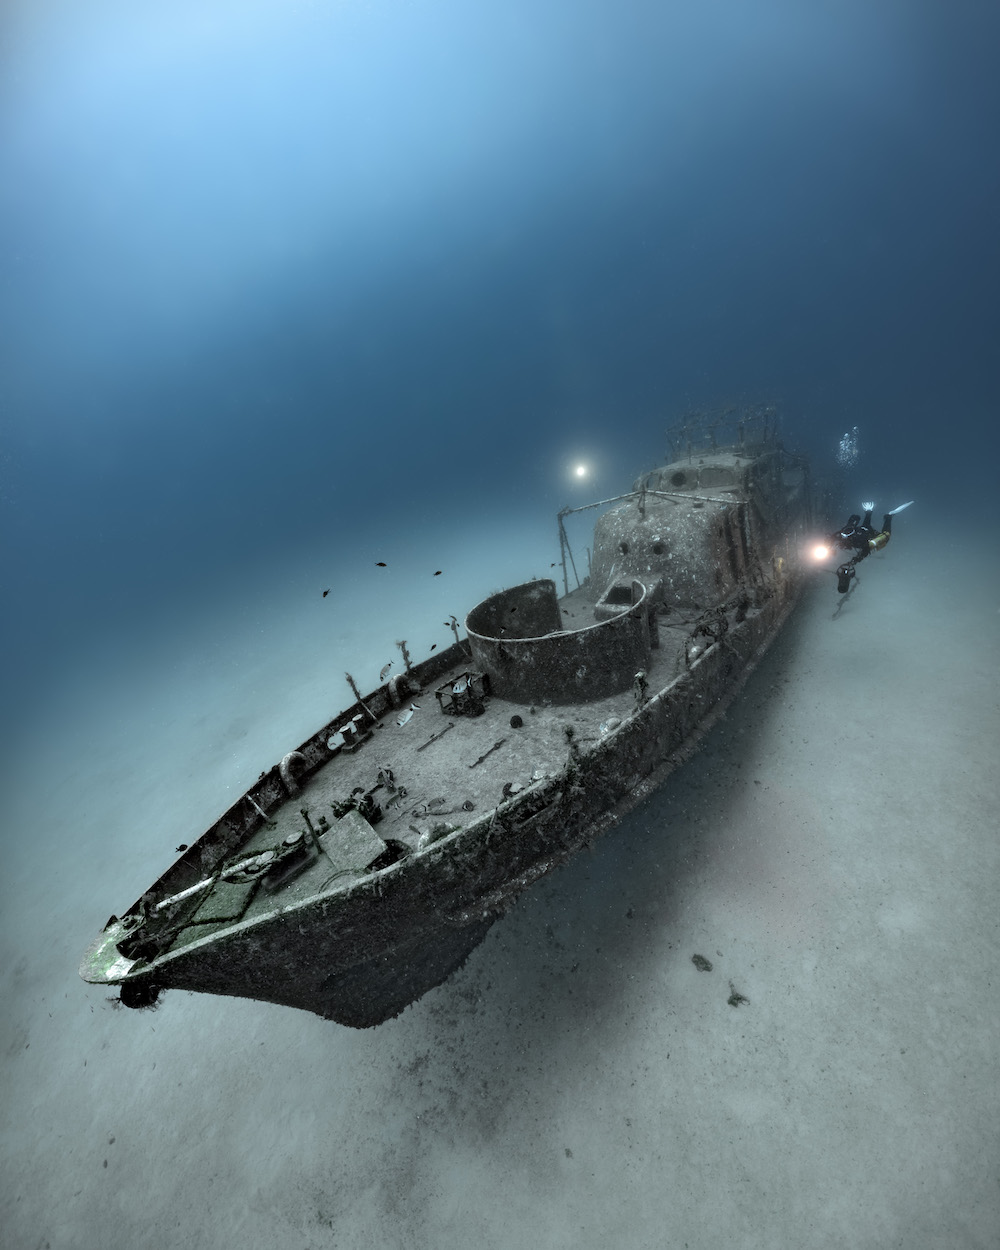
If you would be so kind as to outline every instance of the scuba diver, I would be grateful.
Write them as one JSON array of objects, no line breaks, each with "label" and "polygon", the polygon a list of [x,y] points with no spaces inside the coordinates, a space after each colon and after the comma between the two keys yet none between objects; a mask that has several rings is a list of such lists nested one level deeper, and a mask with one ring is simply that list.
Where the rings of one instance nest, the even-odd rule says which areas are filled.
[{"label": "scuba diver", "polygon": [[829,541],[833,546],[857,553],[851,558],[836,569],[838,592],[842,594],[849,592],[857,565],[873,551],[882,550],[887,544],[891,536],[891,518],[912,504],[911,500],[884,514],[882,528],[877,533],[871,524],[873,502],[863,502],[864,517],[852,513],[842,529],[831,536]]}]

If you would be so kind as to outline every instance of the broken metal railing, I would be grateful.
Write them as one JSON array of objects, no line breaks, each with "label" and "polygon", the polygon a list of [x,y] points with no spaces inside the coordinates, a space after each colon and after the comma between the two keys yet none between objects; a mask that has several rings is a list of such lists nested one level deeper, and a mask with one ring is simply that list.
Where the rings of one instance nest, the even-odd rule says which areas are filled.
[{"label": "broken metal railing", "polygon": [[780,424],[777,406],[770,402],[728,404],[716,409],[695,409],[673,424],[667,432],[670,461],[689,459],[700,452],[721,450],[728,448],[742,452],[753,448],[758,450],[776,443]]}]

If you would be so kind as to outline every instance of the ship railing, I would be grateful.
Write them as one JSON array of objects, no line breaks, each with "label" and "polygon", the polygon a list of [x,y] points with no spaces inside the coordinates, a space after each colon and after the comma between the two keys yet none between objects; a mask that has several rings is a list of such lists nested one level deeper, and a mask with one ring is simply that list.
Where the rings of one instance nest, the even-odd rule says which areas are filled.
[{"label": "ship railing", "polygon": [[700,409],[690,412],[666,430],[669,449],[668,461],[672,462],[708,451],[733,450],[744,454],[757,453],[778,443],[779,420],[777,407],[771,403],[729,404],[719,409]]}]

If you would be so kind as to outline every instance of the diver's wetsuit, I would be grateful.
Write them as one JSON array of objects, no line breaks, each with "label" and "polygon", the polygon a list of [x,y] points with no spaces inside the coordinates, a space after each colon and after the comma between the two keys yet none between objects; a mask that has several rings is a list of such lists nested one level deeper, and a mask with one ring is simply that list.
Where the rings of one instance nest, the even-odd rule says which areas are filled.
[{"label": "diver's wetsuit", "polygon": [[882,530],[876,533],[871,524],[871,511],[867,510],[862,518],[856,514],[851,515],[842,530],[831,536],[832,545],[856,552],[852,559],[837,567],[838,589],[839,593],[846,593],[850,588],[851,581],[855,576],[855,566],[868,556],[871,551],[880,550],[885,547],[891,536],[891,513],[884,514]]}]

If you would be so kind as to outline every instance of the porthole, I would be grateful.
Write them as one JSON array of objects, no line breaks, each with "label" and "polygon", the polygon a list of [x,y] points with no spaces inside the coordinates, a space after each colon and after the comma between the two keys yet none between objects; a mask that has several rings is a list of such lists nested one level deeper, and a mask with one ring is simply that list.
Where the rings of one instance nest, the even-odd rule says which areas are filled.
[{"label": "porthole", "polygon": [[629,545],[626,541],[619,542],[619,550],[622,555],[627,555],[629,551]]},{"label": "porthole", "polygon": [[670,480],[672,485],[676,487],[681,487],[687,482],[687,474],[681,470],[672,474]]},{"label": "porthole", "polygon": [[664,552],[664,546],[662,542],[657,542],[653,544],[652,549],[653,554],[657,556],[661,556]]}]

